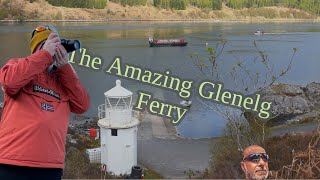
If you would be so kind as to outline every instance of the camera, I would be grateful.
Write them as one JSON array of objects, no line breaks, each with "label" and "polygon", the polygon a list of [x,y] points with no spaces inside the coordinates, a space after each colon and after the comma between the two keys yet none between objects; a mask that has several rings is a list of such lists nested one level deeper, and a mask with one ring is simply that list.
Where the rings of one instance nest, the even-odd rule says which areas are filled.
[{"label": "camera", "polygon": [[80,42],[79,40],[75,40],[61,39],[61,45],[66,49],[67,53],[69,53],[80,49],[81,47]]},{"label": "camera", "polygon": [[[80,49],[81,48],[80,41],[78,40],[61,39],[60,39],[61,43],[62,46],[66,49],[67,53],[69,53]],[[54,72],[58,69],[56,65],[56,62],[55,62],[49,66],[48,69],[48,73],[50,74]]]}]

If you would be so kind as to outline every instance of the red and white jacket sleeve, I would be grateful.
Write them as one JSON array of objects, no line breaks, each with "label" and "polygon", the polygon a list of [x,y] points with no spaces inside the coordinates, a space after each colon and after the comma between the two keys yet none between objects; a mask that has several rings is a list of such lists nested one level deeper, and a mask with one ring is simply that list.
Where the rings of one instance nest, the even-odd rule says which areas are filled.
[{"label": "red and white jacket sleeve", "polygon": [[10,96],[12,96],[16,94],[20,89],[26,85],[33,79],[37,76],[36,75],[44,71],[49,65],[53,63],[53,59],[48,51],[45,50],[41,50],[31,55],[24,58],[17,58],[9,60],[1,69],[0,72],[0,83],[1,83],[5,93]]},{"label": "red and white jacket sleeve", "polygon": [[78,114],[84,113],[89,107],[90,101],[90,100],[89,96],[84,88],[81,84],[74,70],[70,64],[67,64],[60,68],[59,68],[57,72],[60,80],[61,85],[63,86],[65,91],[70,99],[70,104],[71,112]]}]

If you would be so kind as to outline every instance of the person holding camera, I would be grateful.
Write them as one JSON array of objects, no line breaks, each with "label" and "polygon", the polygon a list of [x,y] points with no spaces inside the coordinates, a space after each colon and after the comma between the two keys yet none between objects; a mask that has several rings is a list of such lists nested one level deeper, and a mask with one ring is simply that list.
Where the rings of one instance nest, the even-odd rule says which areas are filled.
[{"label": "person holding camera", "polygon": [[[8,61],[0,70],[0,81],[4,95],[4,104],[2,116],[0,123],[0,179],[12,179],[27,180],[44,179],[49,180],[61,179],[64,166],[65,146],[67,130],[70,116],[70,112],[78,114],[84,113],[89,108],[89,95],[81,84],[75,72],[72,67],[68,62],[69,58],[67,51],[62,44],[58,34],[49,27],[37,27],[33,32],[30,45],[31,55],[24,58],[14,58]],[[57,69],[50,73],[48,69],[54,63]]]}]

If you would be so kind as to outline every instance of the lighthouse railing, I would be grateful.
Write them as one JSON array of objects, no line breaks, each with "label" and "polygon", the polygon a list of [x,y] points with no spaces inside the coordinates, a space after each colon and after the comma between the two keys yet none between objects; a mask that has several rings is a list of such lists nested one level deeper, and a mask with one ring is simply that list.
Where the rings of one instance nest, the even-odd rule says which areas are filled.
[{"label": "lighthouse railing", "polygon": [[102,104],[98,106],[98,115],[99,119],[102,119],[106,117],[106,110],[105,106],[106,108],[105,104]]}]

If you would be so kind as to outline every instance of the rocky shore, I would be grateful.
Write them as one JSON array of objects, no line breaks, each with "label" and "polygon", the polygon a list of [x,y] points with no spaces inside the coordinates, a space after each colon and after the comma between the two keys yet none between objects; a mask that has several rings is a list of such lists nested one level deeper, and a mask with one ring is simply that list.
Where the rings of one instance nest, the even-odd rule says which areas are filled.
[{"label": "rocky shore", "polygon": [[[259,92],[265,100],[272,101],[273,106],[271,111],[272,113],[272,117],[267,123],[272,126],[301,122],[306,121],[311,121],[320,118],[320,83],[311,82],[305,86],[285,84],[281,83],[272,85],[260,91]],[[246,112],[245,116],[250,123],[253,117],[251,113]]]}]

